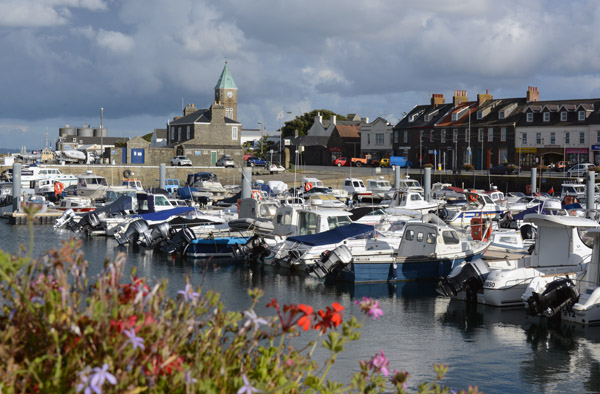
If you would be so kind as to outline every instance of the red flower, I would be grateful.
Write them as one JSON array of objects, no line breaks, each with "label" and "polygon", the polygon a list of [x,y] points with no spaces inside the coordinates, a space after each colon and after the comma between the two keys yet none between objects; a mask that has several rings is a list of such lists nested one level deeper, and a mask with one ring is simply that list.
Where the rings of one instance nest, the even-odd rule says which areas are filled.
[{"label": "red flower", "polygon": [[279,305],[276,299],[274,298],[265,306],[270,307],[272,307],[279,311]]},{"label": "red flower", "polygon": [[299,304],[298,306],[298,310],[304,314],[298,319],[298,325],[305,331],[306,331],[310,328],[313,314],[313,309],[310,305]]},{"label": "red flower", "polygon": [[342,318],[341,313],[345,308],[338,303],[334,302],[331,307],[327,307],[325,311],[321,310],[318,311],[319,318],[322,319],[315,325],[315,329],[320,330],[324,333],[329,329],[333,327],[338,327],[342,322]]}]

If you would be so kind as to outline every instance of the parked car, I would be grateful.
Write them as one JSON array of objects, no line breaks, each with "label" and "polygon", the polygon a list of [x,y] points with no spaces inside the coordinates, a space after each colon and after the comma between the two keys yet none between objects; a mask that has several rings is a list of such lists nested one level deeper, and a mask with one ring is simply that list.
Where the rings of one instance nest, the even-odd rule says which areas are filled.
[{"label": "parked car", "polygon": [[407,157],[401,156],[391,156],[389,159],[390,166],[394,169],[397,167],[403,168],[408,167],[412,167],[412,163]]},{"label": "parked car", "polygon": [[254,167],[257,166],[261,167],[265,167],[267,164],[266,160],[256,156],[250,156],[246,161],[248,166]]},{"label": "parked car", "polygon": [[350,161],[348,158],[344,157],[339,157],[333,161],[333,165],[340,167],[343,166],[350,166]]},{"label": "parked car", "polygon": [[188,158],[185,156],[175,156],[170,161],[172,166],[192,166],[192,161]]},{"label": "parked car", "polygon": [[518,166],[514,164],[508,163],[504,163],[490,168],[489,170],[490,174],[498,174],[502,175],[511,174],[516,174],[518,170]]},{"label": "parked car", "polygon": [[269,172],[272,174],[285,172],[285,168],[281,165],[280,165],[273,163],[269,166]]},{"label": "parked car", "polygon": [[554,164],[554,168],[553,166],[554,171],[561,172],[563,172],[567,170],[572,167],[572,163],[569,161],[559,161],[555,163]]},{"label": "parked car", "polygon": [[580,163],[575,165],[568,170],[567,169],[566,175],[569,177],[575,176],[576,177],[581,177],[585,176],[587,172],[588,172],[590,167],[595,167],[595,165],[591,163]]},{"label": "parked car", "polygon": [[180,187],[180,184],[179,179],[171,178],[167,178],[165,184],[165,190],[166,190],[171,194],[175,194],[176,190]]},{"label": "parked car", "polygon": [[389,168],[391,166],[389,158],[382,158],[379,162],[379,167],[387,167]]},{"label": "parked car", "polygon": [[227,168],[227,167],[231,167],[231,168],[235,167],[235,163],[232,157],[231,156],[226,154],[227,155],[223,155],[216,163],[216,166],[221,166]]}]

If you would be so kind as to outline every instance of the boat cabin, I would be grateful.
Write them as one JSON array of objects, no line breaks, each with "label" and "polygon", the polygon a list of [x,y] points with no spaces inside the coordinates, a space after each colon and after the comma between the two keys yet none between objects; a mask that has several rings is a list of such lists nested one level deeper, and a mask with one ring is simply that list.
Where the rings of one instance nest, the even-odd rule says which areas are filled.
[{"label": "boat cabin", "polygon": [[126,178],[122,180],[121,186],[123,186],[141,191],[145,190],[144,189],[140,180],[136,179],[135,179]]},{"label": "boat cabin", "polygon": [[414,191],[424,193],[424,189],[423,188],[418,181],[413,179],[406,178],[404,179],[400,179],[398,185],[396,185],[396,189],[398,190],[405,191]]},{"label": "boat cabin", "polygon": [[203,182],[207,181],[212,182],[220,182],[218,181],[218,177],[216,174],[209,172],[197,172],[199,173],[188,174],[188,175],[185,186],[194,186],[198,182]]},{"label": "boat cabin", "polygon": [[145,213],[157,212],[174,208],[174,207],[165,195],[160,194],[144,193],[137,193],[138,213],[142,214]]},{"label": "boat cabin", "polygon": [[368,178],[366,187],[368,191],[375,193],[388,192],[392,187],[391,183],[387,180],[383,179],[379,178],[381,179],[369,179]]},{"label": "boat cabin", "polygon": [[274,235],[305,235],[314,234],[330,230],[340,226],[352,223],[349,212],[335,209],[326,209],[314,210],[299,208],[295,206],[289,206],[285,205],[278,208],[274,222]]},{"label": "boat cabin", "polygon": [[448,226],[440,226],[432,223],[420,222],[408,222],[405,227],[403,236],[398,249],[398,255],[403,256],[428,256],[444,254],[463,253],[471,248],[467,239],[456,230]]}]

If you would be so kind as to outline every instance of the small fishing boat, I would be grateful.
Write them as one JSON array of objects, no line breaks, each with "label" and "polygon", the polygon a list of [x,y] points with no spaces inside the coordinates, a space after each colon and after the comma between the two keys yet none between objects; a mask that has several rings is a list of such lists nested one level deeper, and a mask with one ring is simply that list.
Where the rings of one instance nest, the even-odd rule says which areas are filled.
[{"label": "small fishing boat", "polygon": [[225,257],[229,258],[234,257],[233,248],[237,245],[246,244],[250,237],[230,236],[226,237],[211,237],[203,239],[195,239],[189,242],[189,243],[183,252],[184,257],[195,258],[220,257]]}]

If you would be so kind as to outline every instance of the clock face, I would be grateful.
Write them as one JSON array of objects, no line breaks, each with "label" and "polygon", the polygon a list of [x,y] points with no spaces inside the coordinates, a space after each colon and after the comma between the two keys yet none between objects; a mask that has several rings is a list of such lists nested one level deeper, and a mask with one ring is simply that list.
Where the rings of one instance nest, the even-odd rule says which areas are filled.
[{"label": "clock face", "polygon": [[233,93],[232,91],[228,91],[226,94],[228,98],[232,98],[233,94]]}]

